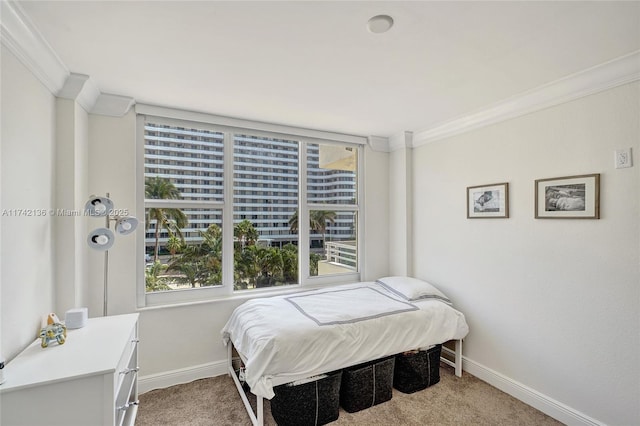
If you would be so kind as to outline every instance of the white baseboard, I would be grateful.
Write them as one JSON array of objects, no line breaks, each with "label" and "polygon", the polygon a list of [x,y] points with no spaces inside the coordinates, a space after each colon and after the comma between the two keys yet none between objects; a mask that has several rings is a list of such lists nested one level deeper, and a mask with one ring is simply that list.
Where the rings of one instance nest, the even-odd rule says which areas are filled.
[{"label": "white baseboard", "polygon": [[195,380],[227,374],[227,360],[213,362],[175,370],[144,376],[140,376],[138,380],[138,390],[140,394],[156,389],[166,388],[174,385],[188,383]]},{"label": "white baseboard", "polygon": [[[568,425],[599,426],[604,426],[604,424],[552,398],[511,379],[481,364],[471,360],[463,356],[463,370],[484,381],[498,389],[514,397],[556,419]],[[179,384],[188,383],[195,380],[227,374],[227,361],[223,360],[170,371],[140,377],[138,383],[139,393],[144,393],[151,390],[165,388]]]},{"label": "white baseboard", "polygon": [[484,381],[496,388],[516,398],[567,425],[604,426],[604,423],[590,417],[552,398],[511,379],[485,366],[474,361],[470,360],[463,356],[463,370]]}]

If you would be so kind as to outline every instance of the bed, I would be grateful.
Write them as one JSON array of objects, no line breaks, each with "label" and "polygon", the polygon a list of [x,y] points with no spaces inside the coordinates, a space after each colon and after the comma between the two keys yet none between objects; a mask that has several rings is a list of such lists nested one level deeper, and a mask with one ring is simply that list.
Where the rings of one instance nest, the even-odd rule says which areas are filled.
[{"label": "bed", "polygon": [[[462,313],[453,308],[448,298],[435,287],[424,281],[408,277],[385,277],[373,282],[361,282],[290,294],[249,300],[235,309],[222,331],[223,340],[228,349],[228,367],[253,423],[263,425],[263,398],[271,399],[274,395],[273,387],[410,350],[426,348],[449,341],[456,341],[455,360],[447,362],[454,366],[459,377],[462,373],[461,356],[461,342],[468,332],[468,326]],[[257,398],[257,415],[253,412],[237,376],[232,362],[234,348],[244,365],[243,378]]]}]

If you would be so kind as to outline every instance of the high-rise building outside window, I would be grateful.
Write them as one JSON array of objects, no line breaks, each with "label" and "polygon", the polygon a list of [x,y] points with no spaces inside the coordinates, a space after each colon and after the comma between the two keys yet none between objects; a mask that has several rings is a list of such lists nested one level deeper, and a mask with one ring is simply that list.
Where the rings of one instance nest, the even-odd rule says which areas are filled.
[{"label": "high-rise building outside window", "polygon": [[144,255],[144,294],[148,297],[193,300],[200,296],[181,296],[187,292],[206,291],[220,295],[311,283],[321,277],[350,276],[356,278],[359,271],[358,248],[359,188],[358,170],[361,148],[357,145],[279,134],[193,122],[180,122],[159,117],[141,116],[138,121],[144,128],[142,139],[145,220]]}]

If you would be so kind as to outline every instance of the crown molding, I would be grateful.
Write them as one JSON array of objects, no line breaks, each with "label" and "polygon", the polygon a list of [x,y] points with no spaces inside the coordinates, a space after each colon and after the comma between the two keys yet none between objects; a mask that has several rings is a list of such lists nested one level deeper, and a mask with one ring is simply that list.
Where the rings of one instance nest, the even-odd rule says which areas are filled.
[{"label": "crown molding", "polygon": [[98,99],[101,94],[100,91],[90,78],[90,76],[82,74],[71,73],[67,79],[64,85],[57,95],[60,98],[75,100],[81,106],[88,112],[91,112]]},{"label": "crown molding", "polygon": [[368,136],[367,141],[369,145],[373,151],[382,152],[390,152],[389,143],[389,139],[385,137],[373,136]]},{"label": "crown molding", "polygon": [[130,97],[111,94],[101,93],[92,109],[89,112],[93,114],[105,115],[109,116],[120,117],[124,116],[131,108],[135,103],[134,98]]},{"label": "crown molding", "polygon": [[367,138],[369,146],[375,151],[382,152],[392,152],[404,148],[411,148],[413,145],[413,133],[409,131],[405,131],[396,134],[388,138],[387,137],[371,136]]},{"label": "crown molding", "polygon": [[570,101],[635,81],[640,80],[640,50],[634,52],[555,81],[538,87],[490,106],[482,110],[415,133],[412,145],[415,147],[463,133]]},{"label": "crown molding", "polygon": [[5,46],[42,82],[52,94],[56,94],[62,89],[70,73],[64,64],[28,18],[17,2],[10,0],[2,0],[0,6],[0,42]]},{"label": "crown molding", "polygon": [[414,144],[413,141],[414,141],[413,132],[408,131],[404,131],[394,135],[389,139],[389,152],[395,151],[399,149],[406,148],[412,148]]},{"label": "crown molding", "polygon": [[55,96],[76,101],[89,113],[113,116],[122,116],[127,113],[134,103],[134,99],[129,97],[102,93],[88,75],[71,73],[52,48],[29,19],[17,2],[13,0],[0,0],[0,40],[47,89]]}]

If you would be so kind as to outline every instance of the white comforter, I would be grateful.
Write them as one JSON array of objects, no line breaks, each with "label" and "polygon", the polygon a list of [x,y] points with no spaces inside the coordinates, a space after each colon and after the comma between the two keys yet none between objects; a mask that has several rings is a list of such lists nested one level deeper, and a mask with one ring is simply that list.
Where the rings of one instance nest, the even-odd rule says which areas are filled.
[{"label": "white comforter", "polygon": [[408,302],[393,294],[376,282],[363,282],[301,293],[249,300],[234,310],[222,333],[225,344],[231,342],[246,361],[245,378],[254,394],[270,399],[274,396],[273,385],[284,383],[335,370],[413,349],[424,348],[450,340],[463,338],[469,331],[463,314],[441,301],[432,299]]}]

